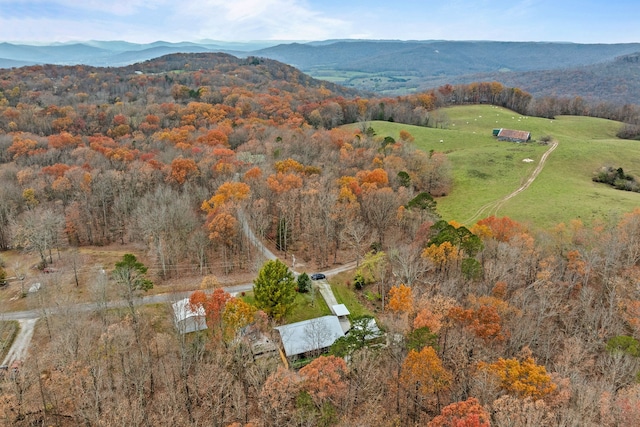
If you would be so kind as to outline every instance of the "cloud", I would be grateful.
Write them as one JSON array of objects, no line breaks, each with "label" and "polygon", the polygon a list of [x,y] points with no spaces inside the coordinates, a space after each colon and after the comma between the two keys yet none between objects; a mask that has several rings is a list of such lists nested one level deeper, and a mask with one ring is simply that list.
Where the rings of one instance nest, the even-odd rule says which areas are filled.
[{"label": "cloud", "polygon": [[367,2],[335,0],[73,0],[0,0],[0,41],[20,40],[25,41],[122,40],[141,42],[210,39],[234,41],[261,40],[321,40],[337,38],[487,40],[566,40],[578,42],[622,42],[638,41],[637,21],[638,3],[625,0],[624,6],[612,7],[592,2],[577,7],[577,0],[562,2],[555,0],[453,0],[446,2],[433,0],[397,2],[374,0]]},{"label": "cloud", "polygon": [[[80,1],[76,0],[0,0],[0,10],[5,16],[9,13],[22,13],[32,15],[31,17],[36,17],[41,16],[42,12],[52,12],[62,14],[69,16],[100,13],[109,15],[122,16],[133,15],[145,9],[154,9],[165,4],[170,3],[166,0],[84,0]],[[60,19],[65,17],[61,14]]]},{"label": "cloud", "polygon": [[124,39],[137,42],[148,42],[157,40],[180,41],[206,38],[224,40],[315,40],[335,37],[337,33],[342,37],[349,37],[352,30],[352,24],[346,20],[330,17],[304,0],[185,0],[181,1],[161,0],[87,0],[83,1],[71,0],[0,0],[0,40],[60,41],[98,39]]},{"label": "cloud", "polygon": [[231,2],[218,0],[204,0],[197,2],[190,2],[184,3],[176,10],[176,14],[186,21],[198,22],[200,36],[209,38],[245,40],[257,39],[274,40],[314,40],[329,37],[339,31],[347,34],[352,26],[347,20],[327,17],[317,10],[312,8],[305,2],[290,0],[240,0]]}]

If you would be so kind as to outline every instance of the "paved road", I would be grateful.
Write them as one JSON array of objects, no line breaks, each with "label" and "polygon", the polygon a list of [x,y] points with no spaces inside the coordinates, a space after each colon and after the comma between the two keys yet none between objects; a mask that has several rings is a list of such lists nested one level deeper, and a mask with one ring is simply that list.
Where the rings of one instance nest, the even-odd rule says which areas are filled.
[{"label": "paved road", "polygon": [[[52,314],[63,312],[71,312],[78,313],[96,311],[102,308],[122,308],[128,305],[126,300],[119,300],[115,301],[110,301],[103,305],[94,302],[73,304],[73,305],[53,307],[48,307],[48,312]],[[135,305],[142,305],[162,303],[172,303],[184,298],[189,297],[194,290],[180,292],[159,294],[140,297],[135,299]],[[43,312],[35,310],[30,310],[0,313],[0,320],[19,320],[36,319],[40,317]],[[247,283],[223,287],[223,289],[233,295],[243,292],[247,292],[253,290],[253,283]],[[331,276],[355,268],[355,262],[351,262],[323,272],[327,276]]]},{"label": "paved road", "polygon": [[[20,322],[20,329],[16,338],[3,363],[7,366],[17,360],[24,360],[33,332],[36,323],[41,314],[41,310],[26,310],[4,313],[0,313],[0,320],[16,320]],[[63,313],[79,313],[96,311],[100,309],[122,308],[128,305],[127,300],[109,301],[103,304],[92,302],[47,308],[50,314]],[[184,291],[146,296],[135,299],[134,304],[138,306],[142,305],[162,303],[172,303],[190,296],[193,291]],[[258,247],[265,258],[269,260],[277,259],[276,255],[266,248],[249,227],[243,212],[239,211],[238,216],[243,225],[244,232],[253,244]],[[223,289],[233,295],[243,292],[251,291],[254,283],[247,283],[238,285],[223,287]],[[356,262],[351,262],[324,272],[327,277],[355,268]]]},{"label": "paved road", "polygon": [[[116,301],[109,301],[105,304],[101,304],[93,302],[89,303],[80,303],[66,306],[50,307],[46,310],[51,314],[72,312],[77,313],[96,311],[102,308],[109,309],[127,307],[128,304],[126,300],[118,300]],[[178,292],[152,295],[135,298],[134,302],[135,306],[160,303],[172,303],[181,299],[189,297],[193,291]],[[41,310],[27,310],[3,313],[0,313],[0,320],[17,320],[36,319],[40,317],[42,313]],[[252,290],[253,284],[249,283],[225,287],[223,289],[230,293],[234,294]]]}]

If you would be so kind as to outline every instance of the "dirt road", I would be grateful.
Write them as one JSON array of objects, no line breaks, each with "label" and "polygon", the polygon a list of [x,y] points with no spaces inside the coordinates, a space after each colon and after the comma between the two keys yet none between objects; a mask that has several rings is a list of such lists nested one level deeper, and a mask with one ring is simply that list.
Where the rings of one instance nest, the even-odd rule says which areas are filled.
[{"label": "dirt road", "polygon": [[35,325],[38,319],[39,318],[34,318],[30,319],[26,319],[18,320],[20,327],[19,331],[10,349],[1,365],[10,366],[17,361],[23,361],[25,357],[33,335]]},{"label": "dirt road", "polygon": [[542,170],[547,159],[552,152],[558,147],[558,141],[553,141],[550,147],[542,156],[538,164],[527,180],[517,189],[513,192],[502,198],[484,205],[470,218],[463,222],[465,224],[471,225],[482,216],[497,216],[498,212],[508,200],[509,200],[525,190],[534,182]]}]

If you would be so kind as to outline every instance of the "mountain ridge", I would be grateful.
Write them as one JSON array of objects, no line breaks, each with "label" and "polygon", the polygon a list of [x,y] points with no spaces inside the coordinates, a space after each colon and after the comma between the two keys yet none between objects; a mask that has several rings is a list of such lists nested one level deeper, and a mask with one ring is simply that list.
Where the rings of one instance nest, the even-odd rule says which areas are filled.
[{"label": "mountain ridge", "polygon": [[[242,58],[253,56],[276,60],[295,67],[313,77],[333,82],[355,89],[387,95],[401,95],[425,90],[449,83],[454,84],[482,80],[495,80],[503,84],[520,87],[536,96],[559,95],[640,104],[640,83],[637,83],[636,58],[640,49],[640,43],[590,44],[558,42],[445,41],[440,40],[405,41],[401,40],[334,40],[284,43],[270,42],[220,42],[212,40],[173,43],[161,41],[145,44],[139,44],[122,41],[91,41],[64,44],[38,45],[0,43],[0,69],[40,64],[71,65],[80,64],[99,67],[126,66],[171,54],[184,53],[226,53]],[[611,86],[607,79],[612,75],[616,76],[616,91],[606,91],[601,88]],[[580,77],[580,84],[570,81],[567,76]]]}]

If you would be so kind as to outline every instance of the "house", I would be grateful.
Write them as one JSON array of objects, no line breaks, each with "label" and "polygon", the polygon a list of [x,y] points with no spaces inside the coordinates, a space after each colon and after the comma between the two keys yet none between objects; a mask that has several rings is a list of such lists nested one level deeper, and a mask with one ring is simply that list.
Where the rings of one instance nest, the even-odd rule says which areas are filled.
[{"label": "house", "polygon": [[171,304],[174,312],[174,322],[179,333],[184,334],[207,329],[205,309],[200,305],[194,308],[190,303],[189,298],[186,298]]},{"label": "house", "polygon": [[279,332],[284,349],[287,357],[297,357],[302,356],[306,353],[317,352],[321,352],[327,349],[339,338],[344,337],[344,332],[337,316],[331,315],[321,317],[281,326],[275,328]]},{"label": "house", "polygon": [[494,129],[493,132],[494,136],[496,136],[498,140],[504,141],[517,142],[519,143],[524,142],[528,142],[531,138],[530,132],[525,131],[506,129],[502,128],[500,129]]}]

